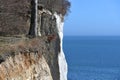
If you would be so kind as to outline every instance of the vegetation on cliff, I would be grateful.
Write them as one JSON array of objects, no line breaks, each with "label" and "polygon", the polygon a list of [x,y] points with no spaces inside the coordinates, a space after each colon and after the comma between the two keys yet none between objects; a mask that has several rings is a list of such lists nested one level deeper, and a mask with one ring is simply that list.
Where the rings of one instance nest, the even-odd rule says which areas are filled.
[{"label": "vegetation on cliff", "polygon": [[[28,34],[29,30],[31,23],[30,25],[31,18],[32,4],[31,6],[33,0],[8,0],[10,1],[6,0],[1,0],[0,3],[0,36],[17,35],[26,34],[24,35]],[[38,4],[43,6],[44,8],[49,10],[53,13],[56,12],[64,15],[67,14],[68,10],[69,12],[70,2],[67,0],[38,0]]]},{"label": "vegetation on cliff", "polygon": [[[58,55],[60,52],[61,47],[60,43],[61,43],[59,34],[58,33],[57,23],[56,18],[54,15],[55,11],[58,15],[63,16],[60,18],[64,19],[63,18],[67,13],[69,11],[70,3],[68,0],[38,0],[38,5],[42,6],[45,10],[49,11],[52,15],[49,15],[43,12],[42,16],[41,14],[40,17],[40,23],[38,20],[40,31],[42,36],[38,37],[31,38],[31,36],[26,36],[30,31],[31,33],[30,29],[31,25],[33,25],[32,19],[34,19],[34,17],[32,18],[32,10],[34,5],[32,5],[34,0],[0,0],[0,71],[3,71],[2,69],[5,68],[4,71],[5,71],[9,71],[6,73],[10,75],[1,75],[5,73],[6,72],[2,72],[0,75],[0,80],[8,79],[9,80],[13,79],[15,78],[11,78],[15,73],[17,76],[21,76],[22,73],[20,72],[18,74],[14,72],[16,69],[11,72],[8,72],[17,67],[21,67],[24,62],[26,63],[24,64],[28,63],[29,67],[32,67],[32,68],[27,69],[29,68],[22,69],[21,71],[25,71],[25,75],[27,70],[28,72],[29,70],[30,69],[34,71],[34,67],[33,67],[32,66],[32,58],[34,55],[35,60],[33,60],[33,62],[35,61],[40,62],[36,60],[36,52],[38,57],[38,55],[39,55],[41,59],[45,61],[45,64],[47,64],[50,69],[50,75],[52,76],[53,80],[59,80],[60,78],[59,66],[58,59]],[[19,61],[22,57],[23,62],[20,63],[20,65],[19,65]],[[35,69],[40,68],[42,68],[43,67],[36,67],[35,65]],[[36,66],[39,66],[40,64],[42,65],[40,66],[45,65],[41,63]],[[20,56],[18,58],[17,60],[16,56]],[[44,79],[47,80],[52,80],[50,79]],[[37,12],[37,17],[39,16]],[[18,63],[18,66],[15,64]],[[36,74],[40,74],[41,70],[39,73]],[[11,73],[13,73],[12,76],[11,76]],[[26,79],[22,79],[22,80],[26,80]],[[42,8],[41,7],[37,7],[40,8]],[[27,61],[24,60],[28,59],[27,60]],[[18,69],[17,69],[18,71],[20,70]],[[32,80],[30,79],[28,79],[28,80]],[[32,73],[35,74],[37,73]],[[10,64],[9,62],[10,60]]]},{"label": "vegetation on cliff", "polygon": [[70,3],[68,0],[39,0],[39,3],[44,5],[44,7],[52,11],[53,12],[55,12],[56,10],[56,12],[64,15],[67,14],[67,13],[69,10],[71,4]]}]

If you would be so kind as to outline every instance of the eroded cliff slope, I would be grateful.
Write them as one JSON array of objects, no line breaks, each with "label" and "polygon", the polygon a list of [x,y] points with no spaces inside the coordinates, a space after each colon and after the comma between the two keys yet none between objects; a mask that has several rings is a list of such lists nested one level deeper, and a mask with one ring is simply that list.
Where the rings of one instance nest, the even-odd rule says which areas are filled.
[{"label": "eroded cliff slope", "polygon": [[69,9],[70,3],[66,0],[45,0],[47,1],[41,0],[9,0],[11,1],[5,0],[1,0],[0,3],[0,80],[67,80],[67,65],[64,54],[62,49],[62,45],[63,29],[64,15],[66,14],[68,7]]}]

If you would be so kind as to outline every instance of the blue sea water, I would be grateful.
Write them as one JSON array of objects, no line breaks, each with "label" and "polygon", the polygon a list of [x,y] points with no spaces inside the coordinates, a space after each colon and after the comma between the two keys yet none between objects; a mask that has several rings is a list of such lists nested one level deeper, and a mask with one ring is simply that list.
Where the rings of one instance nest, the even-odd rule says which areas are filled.
[{"label": "blue sea water", "polygon": [[120,80],[120,37],[118,36],[103,36],[105,37],[99,36],[66,36],[65,35],[63,44],[64,52],[65,53],[68,64],[69,71],[68,74],[68,80]]}]

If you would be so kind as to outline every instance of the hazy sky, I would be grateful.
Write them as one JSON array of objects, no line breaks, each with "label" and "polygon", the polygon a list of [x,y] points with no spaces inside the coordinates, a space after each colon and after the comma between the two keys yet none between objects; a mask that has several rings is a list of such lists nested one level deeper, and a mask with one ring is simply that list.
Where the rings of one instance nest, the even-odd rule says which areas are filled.
[{"label": "hazy sky", "polygon": [[120,37],[120,0],[70,0],[72,6],[71,7],[71,11],[68,16],[67,16],[65,20],[64,31],[64,35],[83,35],[81,36],[87,35],[85,36],[92,35],[96,35],[94,36],[101,35],[106,35],[104,36],[108,35],[113,36],[113,35],[117,36],[119,35]]}]

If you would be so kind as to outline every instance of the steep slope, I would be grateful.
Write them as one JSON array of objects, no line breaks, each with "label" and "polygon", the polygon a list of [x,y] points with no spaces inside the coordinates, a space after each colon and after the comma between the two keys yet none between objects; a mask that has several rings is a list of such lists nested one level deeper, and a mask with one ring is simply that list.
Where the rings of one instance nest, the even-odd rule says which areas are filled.
[{"label": "steep slope", "polygon": [[[51,7],[50,3],[54,1],[46,0],[48,1],[39,0],[35,5],[35,0],[9,0],[11,1],[5,0],[1,0],[0,3],[0,20],[1,18],[0,25],[0,80],[67,80],[67,65],[64,54],[62,48],[63,29],[64,17],[66,13],[67,6],[69,2],[65,0],[55,0],[55,5],[54,3]],[[64,6],[65,7],[61,7],[59,6]],[[36,8],[35,6],[37,6],[37,10]],[[60,4],[57,3],[59,2]]]}]

